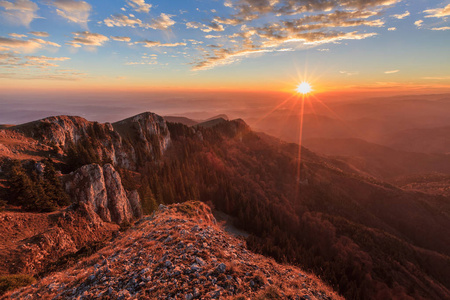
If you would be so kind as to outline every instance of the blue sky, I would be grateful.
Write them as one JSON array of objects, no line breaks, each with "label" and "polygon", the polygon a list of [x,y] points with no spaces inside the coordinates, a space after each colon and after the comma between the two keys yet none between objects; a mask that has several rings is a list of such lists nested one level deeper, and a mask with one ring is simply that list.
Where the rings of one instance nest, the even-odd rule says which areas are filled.
[{"label": "blue sky", "polygon": [[373,88],[416,86],[446,88],[450,87],[450,1],[362,0],[244,0],[192,1],[118,0],[99,1],[53,0],[0,0],[0,84],[5,87],[18,88],[22,86],[49,87],[87,87],[100,86],[104,88],[122,86],[132,88],[193,88],[282,89],[299,80],[313,81],[317,86],[334,88],[364,86]]}]

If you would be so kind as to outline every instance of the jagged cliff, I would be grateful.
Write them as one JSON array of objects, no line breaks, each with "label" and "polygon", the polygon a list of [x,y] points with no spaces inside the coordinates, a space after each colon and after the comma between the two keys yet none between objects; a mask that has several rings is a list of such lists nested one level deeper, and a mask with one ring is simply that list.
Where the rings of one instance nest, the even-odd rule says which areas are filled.
[{"label": "jagged cliff", "polygon": [[106,222],[113,222],[118,224],[142,217],[142,210],[139,197],[136,191],[128,192],[123,188],[120,176],[111,164],[107,164],[101,167],[98,163],[84,166],[67,176],[65,186],[67,192],[74,203],[85,203],[91,206],[95,212],[99,215],[102,220]]},{"label": "jagged cliff", "polygon": [[318,279],[293,266],[281,265],[272,260],[248,251],[243,240],[231,236],[218,225],[208,206],[199,202],[188,202],[167,207],[162,205],[153,216],[145,218],[111,242],[97,253],[77,263],[77,265],[65,271],[53,274],[41,280],[36,284],[6,295],[5,298],[18,299],[26,298],[31,299],[253,299],[261,297],[263,299],[341,299]]},{"label": "jagged cliff", "polygon": [[8,130],[15,131],[37,140],[46,145],[50,145],[61,154],[68,153],[71,147],[81,144],[87,145],[94,150],[100,161],[109,161],[115,166],[130,169],[135,169],[144,162],[158,159],[167,148],[171,141],[169,131],[165,120],[161,117],[153,113],[146,112],[115,123],[105,123],[91,122],[83,118],[74,116],[59,116],[51,117],[21,125],[15,126]]}]

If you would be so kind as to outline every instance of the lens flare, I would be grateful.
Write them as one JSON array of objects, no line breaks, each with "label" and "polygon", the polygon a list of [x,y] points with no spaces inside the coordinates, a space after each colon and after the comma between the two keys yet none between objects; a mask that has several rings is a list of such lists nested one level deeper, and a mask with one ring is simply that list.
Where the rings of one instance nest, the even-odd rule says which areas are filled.
[{"label": "lens flare", "polygon": [[310,84],[306,82],[303,82],[298,85],[296,90],[298,91],[296,92],[303,94],[307,94],[311,92],[312,90],[311,86]]}]

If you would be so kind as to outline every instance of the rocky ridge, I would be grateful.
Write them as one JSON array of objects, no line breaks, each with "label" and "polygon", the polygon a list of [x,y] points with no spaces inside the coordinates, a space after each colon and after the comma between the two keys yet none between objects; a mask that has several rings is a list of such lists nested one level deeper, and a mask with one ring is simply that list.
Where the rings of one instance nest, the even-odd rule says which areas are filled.
[{"label": "rocky ridge", "polygon": [[188,202],[167,207],[161,205],[156,213],[139,221],[136,225],[120,235],[97,253],[79,262],[70,269],[49,276],[32,285],[7,294],[2,298],[15,299],[253,299],[257,298],[270,299],[342,299],[318,279],[293,266],[281,265],[270,259],[248,251],[243,240],[231,236],[222,230],[215,220],[207,206],[199,202]]},{"label": "rocky ridge", "polygon": [[150,112],[146,112],[124,120],[114,123],[105,123],[91,122],[83,118],[74,116],[57,116],[51,117],[21,125],[14,126],[4,131],[21,133],[38,141],[45,145],[52,145],[56,151],[60,151],[60,154],[66,153],[72,145],[76,145],[83,142],[92,146],[101,161],[108,161],[112,163],[116,166],[128,169],[136,169],[142,159],[157,159],[167,148],[171,141],[170,134],[165,120],[160,116]]}]

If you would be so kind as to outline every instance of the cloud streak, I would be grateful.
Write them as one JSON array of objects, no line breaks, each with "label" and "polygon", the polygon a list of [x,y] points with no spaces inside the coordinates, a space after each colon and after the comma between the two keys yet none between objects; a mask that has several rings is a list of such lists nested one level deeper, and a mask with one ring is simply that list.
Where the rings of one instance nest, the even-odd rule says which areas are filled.
[{"label": "cloud streak", "polygon": [[102,46],[106,42],[110,39],[109,38],[101,34],[89,32],[90,31],[85,31],[81,32],[74,32],[73,35],[74,36],[72,40],[67,43],[68,44],[76,48],[79,48],[83,46],[94,47]]},{"label": "cloud streak", "polygon": [[58,15],[70,21],[71,22],[79,24],[86,28],[92,8],[90,4],[84,1],[66,0],[54,0],[48,3],[56,8],[56,11]]},{"label": "cloud streak", "polygon": [[139,27],[149,29],[149,28],[159,30],[166,30],[175,24],[175,20],[171,19],[172,16],[161,12],[160,16],[151,20],[150,23],[146,23],[132,15],[127,16],[123,14],[116,14],[111,16],[104,20],[105,25],[109,27],[134,27],[132,28]]},{"label": "cloud streak", "polygon": [[61,47],[59,44],[53,42],[47,41],[41,39],[33,38],[27,40],[15,38],[0,37],[0,46],[3,50],[16,51],[23,53],[31,53],[39,49],[43,48],[47,46],[56,47],[58,48]]},{"label": "cloud streak", "polygon": [[403,19],[408,16],[410,16],[410,12],[408,11],[404,12],[406,13],[401,14],[397,14],[390,16],[397,19]]},{"label": "cloud streak", "polygon": [[32,21],[36,18],[38,18],[37,11],[39,9],[37,4],[29,0],[18,0],[12,1],[0,0],[0,7],[4,10],[0,12],[0,16],[9,22],[13,24],[18,25],[29,26]]},{"label": "cloud streak", "polygon": [[401,70],[387,70],[389,71],[385,71],[384,74],[394,74],[399,72]]},{"label": "cloud streak", "polygon": [[423,11],[428,15],[424,17],[426,18],[443,18],[449,16],[450,16],[450,4],[448,4],[448,5],[442,8],[431,9]]},{"label": "cloud streak", "polygon": [[149,13],[150,9],[153,6],[150,4],[145,3],[145,0],[127,0],[127,4],[131,6],[136,12],[142,12]]}]

